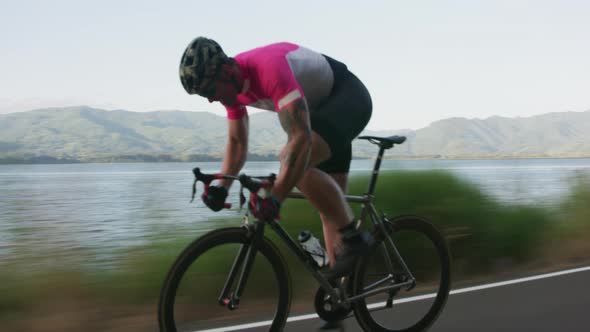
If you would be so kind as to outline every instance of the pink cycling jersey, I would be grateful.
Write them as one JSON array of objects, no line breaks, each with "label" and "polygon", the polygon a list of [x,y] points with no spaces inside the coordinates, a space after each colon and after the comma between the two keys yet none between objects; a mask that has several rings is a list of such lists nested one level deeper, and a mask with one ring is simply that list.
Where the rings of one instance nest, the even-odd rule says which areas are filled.
[{"label": "pink cycling jersey", "polygon": [[236,105],[226,106],[227,113],[229,119],[239,119],[247,114],[246,106],[254,107],[278,112],[296,100],[303,99],[311,110],[330,94],[334,81],[334,75],[328,62],[323,55],[306,48],[290,43],[276,43],[241,53],[234,57],[242,72],[245,81],[242,91],[238,94]]}]

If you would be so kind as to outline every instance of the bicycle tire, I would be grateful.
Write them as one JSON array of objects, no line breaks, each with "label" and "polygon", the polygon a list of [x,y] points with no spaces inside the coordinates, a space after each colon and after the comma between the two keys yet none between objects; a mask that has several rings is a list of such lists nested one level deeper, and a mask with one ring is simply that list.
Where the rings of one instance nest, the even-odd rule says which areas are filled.
[{"label": "bicycle tire", "polygon": [[[161,290],[158,312],[159,327],[161,332],[178,332],[174,309],[175,302],[179,285],[188,269],[193,264],[204,254],[216,247],[227,244],[241,245],[249,241],[248,236],[248,230],[242,227],[235,228],[225,228],[209,232],[193,242],[179,255],[169,271]],[[285,261],[274,244],[264,237],[257,244],[256,262],[264,256],[274,272],[274,277],[277,281],[279,297],[277,303],[277,307],[268,331],[282,331],[286,323],[290,307],[291,297],[291,290],[290,279]],[[210,306],[220,306],[216,301],[212,301]],[[250,278],[249,283],[256,282]]]},{"label": "bicycle tire", "polygon": [[[401,328],[392,328],[381,323],[376,320],[369,309],[366,299],[359,300],[353,303],[353,309],[358,322],[364,331],[379,332],[412,332],[425,331],[433,324],[440,314],[446,303],[449,294],[451,283],[451,258],[448,247],[445,240],[441,234],[432,224],[422,217],[410,215],[404,215],[389,221],[385,221],[389,233],[394,239],[397,234],[403,232],[416,232],[422,234],[432,245],[440,265],[440,283],[434,297],[433,303],[422,317],[422,313],[417,314],[420,318],[415,322]],[[373,248],[373,252],[359,261],[355,269],[353,276],[353,294],[360,294],[365,284],[364,278],[369,268],[369,262],[384,244],[383,239],[377,232],[375,236],[379,244]],[[396,295],[392,295],[388,296],[388,301],[392,301],[393,297],[398,295],[399,290],[391,293]],[[391,315],[389,315],[387,325],[394,325],[391,321]],[[391,302],[386,309],[395,306],[395,302]],[[401,321],[401,316],[398,311],[398,317]],[[404,259],[404,254],[400,249],[401,254]]]}]

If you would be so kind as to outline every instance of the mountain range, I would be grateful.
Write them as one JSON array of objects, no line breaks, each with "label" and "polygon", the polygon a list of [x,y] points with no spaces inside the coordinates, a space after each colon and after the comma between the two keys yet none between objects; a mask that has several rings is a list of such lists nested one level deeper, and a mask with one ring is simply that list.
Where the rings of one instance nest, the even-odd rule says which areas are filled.
[{"label": "mountain range", "polygon": [[[204,112],[173,111],[133,112],[121,110],[108,111],[84,106],[75,107],[38,109],[32,111],[0,115],[0,161],[6,162],[31,161],[66,161],[79,162],[140,160],[144,161],[201,160],[218,160],[222,156],[227,137],[227,118]],[[404,135],[409,138],[405,143],[388,152],[387,156],[395,158],[510,158],[543,157],[590,157],[590,111],[552,113],[523,118],[510,118],[495,116],[484,119],[451,118],[437,121],[424,128],[416,130],[367,131],[362,134],[379,136]],[[274,160],[287,140],[275,114],[270,112],[250,114],[250,152],[253,158]],[[353,145],[353,155],[358,158],[370,158],[375,156],[376,148],[366,141],[356,141]]]}]

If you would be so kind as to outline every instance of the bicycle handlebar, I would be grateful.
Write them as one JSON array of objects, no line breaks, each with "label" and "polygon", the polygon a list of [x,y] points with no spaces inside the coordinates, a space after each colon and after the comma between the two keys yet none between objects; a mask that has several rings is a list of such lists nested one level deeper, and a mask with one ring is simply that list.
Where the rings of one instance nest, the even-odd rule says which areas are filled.
[{"label": "bicycle handlebar", "polygon": [[[201,172],[199,167],[197,167],[192,170],[195,177],[192,188],[192,195],[191,202],[193,202],[196,192],[196,183],[199,181],[203,182],[206,191],[208,189],[212,181],[222,179],[237,180],[241,183],[240,194],[240,209],[245,202],[245,197],[243,194],[243,187],[254,193],[258,193],[260,189],[266,189],[269,193],[276,179],[276,174],[272,173],[268,176],[249,176],[243,173],[237,176],[219,173],[207,174]],[[231,208],[231,203],[225,203],[224,208],[228,209]]]}]

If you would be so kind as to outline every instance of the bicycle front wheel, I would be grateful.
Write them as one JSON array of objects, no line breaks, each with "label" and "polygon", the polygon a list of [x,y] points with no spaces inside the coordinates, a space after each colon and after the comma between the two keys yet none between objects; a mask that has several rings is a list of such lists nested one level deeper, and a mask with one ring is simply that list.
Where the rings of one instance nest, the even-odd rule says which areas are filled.
[{"label": "bicycle front wheel", "polygon": [[[182,252],[169,271],[161,292],[158,314],[160,330],[164,332],[207,330],[233,326],[238,329],[256,326],[268,326],[268,331],[281,331],[285,325],[290,305],[290,281],[285,263],[274,245],[264,237],[260,239],[255,247],[256,251],[251,269],[239,301],[228,303],[226,299],[237,293],[237,286],[245,262],[235,268],[237,277],[226,286],[230,272],[241,252],[245,253],[252,240],[245,228],[227,228],[210,232],[192,243]],[[228,288],[227,296],[221,296],[223,288]]]},{"label": "bicycle front wheel", "polygon": [[[380,332],[411,332],[424,331],[430,327],[444,307],[450,290],[450,255],[445,240],[435,227],[423,218],[415,216],[401,216],[389,221],[385,220],[385,224],[389,238],[378,232],[375,235],[378,243],[371,254],[359,262],[355,271],[353,281],[353,295],[370,294],[370,296],[357,301],[353,305],[358,322],[365,331]],[[395,285],[404,285],[399,288],[391,288]]]}]

